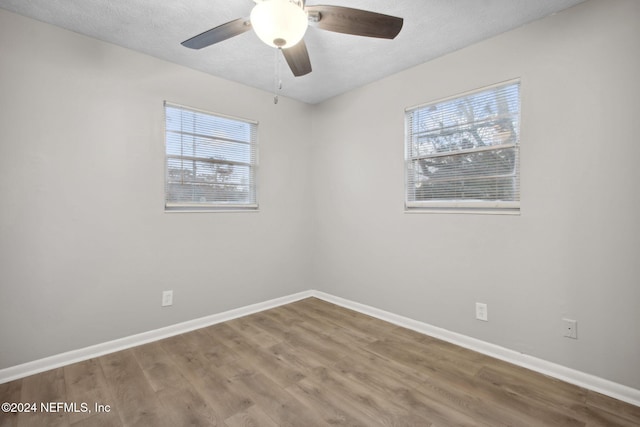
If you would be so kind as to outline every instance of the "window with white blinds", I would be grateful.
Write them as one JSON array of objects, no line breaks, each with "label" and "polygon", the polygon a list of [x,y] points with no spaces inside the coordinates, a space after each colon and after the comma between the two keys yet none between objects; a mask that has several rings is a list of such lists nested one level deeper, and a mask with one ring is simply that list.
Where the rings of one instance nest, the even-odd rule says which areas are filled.
[{"label": "window with white blinds", "polygon": [[520,200],[519,142],[520,128],[520,81],[511,81],[458,96],[407,109],[406,114],[405,158],[406,164],[406,210],[492,212],[500,213],[519,212]]},{"label": "window with white blinds", "polygon": [[165,182],[165,210],[257,209],[256,183],[257,161],[257,122],[219,115],[165,102],[165,135],[166,157]]}]

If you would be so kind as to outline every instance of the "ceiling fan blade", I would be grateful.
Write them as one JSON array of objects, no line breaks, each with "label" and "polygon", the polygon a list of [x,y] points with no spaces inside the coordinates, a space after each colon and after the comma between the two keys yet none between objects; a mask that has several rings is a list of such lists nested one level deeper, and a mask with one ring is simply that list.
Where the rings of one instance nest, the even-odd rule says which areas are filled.
[{"label": "ceiling fan blade", "polygon": [[305,75],[311,72],[312,70],[310,59],[304,40],[302,40],[290,48],[282,49],[283,54],[293,74],[297,77]]},{"label": "ceiling fan blade", "polygon": [[249,18],[239,18],[216,27],[193,37],[181,43],[184,46],[193,49],[200,49],[225,40],[243,33],[251,29],[251,24]]},{"label": "ceiling fan blade", "polygon": [[403,19],[391,16],[363,10],[338,6],[318,5],[311,5],[304,8],[309,14],[310,19],[309,25],[326,30],[340,33],[370,37],[390,39],[395,38],[400,31],[403,25]]}]

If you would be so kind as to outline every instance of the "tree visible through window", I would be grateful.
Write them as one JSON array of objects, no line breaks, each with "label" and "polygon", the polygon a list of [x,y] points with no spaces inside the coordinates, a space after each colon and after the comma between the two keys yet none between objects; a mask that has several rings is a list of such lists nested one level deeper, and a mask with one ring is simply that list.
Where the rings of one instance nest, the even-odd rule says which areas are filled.
[{"label": "tree visible through window", "polygon": [[165,141],[166,146],[165,197],[165,209],[240,208],[257,208],[256,191],[257,145],[257,124],[254,122],[217,115],[181,106],[165,103]]},{"label": "tree visible through window", "polygon": [[406,209],[429,208],[433,209],[486,210],[505,210],[518,211],[520,198],[519,185],[519,133],[520,109],[519,80],[479,90],[465,95],[411,108],[406,111]]}]

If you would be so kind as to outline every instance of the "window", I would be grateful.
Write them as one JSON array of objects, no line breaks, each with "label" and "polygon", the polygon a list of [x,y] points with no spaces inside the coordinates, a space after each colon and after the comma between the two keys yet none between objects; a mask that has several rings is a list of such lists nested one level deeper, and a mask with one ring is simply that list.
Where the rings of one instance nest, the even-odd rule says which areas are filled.
[{"label": "window", "polygon": [[520,195],[519,186],[520,81],[511,81],[459,96],[407,109],[406,114],[405,158],[406,188],[405,209],[411,211],[503,212],[519,212]]},{"label": "window", "polygon": [[257,209],[256,186],[257,158],[257,122],[217,115],[165,102],[165,132],[166,158],[165,181],[165,210]]}]

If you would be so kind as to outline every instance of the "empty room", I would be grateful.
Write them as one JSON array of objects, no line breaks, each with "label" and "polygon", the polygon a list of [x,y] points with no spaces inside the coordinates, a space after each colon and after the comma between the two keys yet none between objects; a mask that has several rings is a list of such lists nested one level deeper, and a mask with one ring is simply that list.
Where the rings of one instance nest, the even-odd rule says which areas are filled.
[{"label": "empty room", "polygon": [[209,0],[164,2],[145,0],[0,0],[0,426],[294,426],[640,426],[640,139],[640,0]]}]

